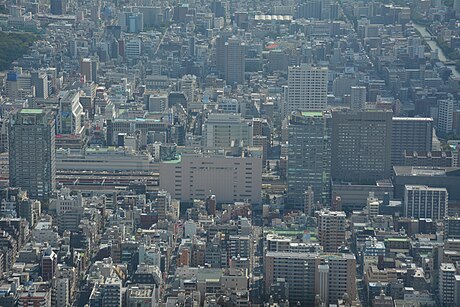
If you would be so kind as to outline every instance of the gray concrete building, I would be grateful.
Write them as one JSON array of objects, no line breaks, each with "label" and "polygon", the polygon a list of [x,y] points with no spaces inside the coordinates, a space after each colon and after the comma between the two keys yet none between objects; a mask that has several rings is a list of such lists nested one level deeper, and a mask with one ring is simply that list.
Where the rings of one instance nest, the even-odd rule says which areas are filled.
[{"label": "gray concrete building", "polygon": [[299,210],[303,210],[305,199],[305,192],[311,185],[314,195],[314,202],[327,203],[329,198],[330,166],[330,114],[324,114],[321,112],[300,112],[291,116],[288,129],[289,133],[288,160],[287,176],[288,182],[288,205]]},{"label": "gray concrete building", "polygon": [[10,121],[9,138],[10,142],[9,147],[9,174],[10,186],[20,188],[27,191],[31,199],[48,199],[55,189],[55,179],[56,175],[55,160],[55,120],[53,115],[50,111],[43,109],[23,109],[12,116]]},{"label": "gray concrete building", "polygon": [[398,165],[403,165],[404,159],[404,151],[432,151],[432,145],[433,123],[433,118],[421,118],[399,117],[393,117],[392,122],[392,131],[391,154],[391,161],[393,166]]},{"label": "gray concrete building", "polygon": [[350,182],[362,184],[373,184],[377,180],[385,179],[390,177],[391,173],[392,112],[386,111],[367,110],[358,112],[348,111],[332,111],[332,136],[331,141],[332,167],[331,169],[332,179],[338,182]]}]

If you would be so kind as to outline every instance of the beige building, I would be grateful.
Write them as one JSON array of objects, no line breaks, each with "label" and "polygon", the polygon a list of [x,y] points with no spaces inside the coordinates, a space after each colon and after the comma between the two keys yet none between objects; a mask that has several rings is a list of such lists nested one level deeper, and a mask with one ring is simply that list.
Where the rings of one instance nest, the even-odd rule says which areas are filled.
[{"label": "beige building", "polygon": [[262,158],[259,156],[252,156],[248,154],[244,156],[226,156],[223,154],[203,154],[183,154],[176,160],[164,162],[160,165],[160,188],[169,192],[173,198],[178,199],[184,202],[190,202],[194,199],[204,199],[211,194],[216,195],[217,202],[222,203],[232,203],[236,201],[248,201],[252,203],[261,204],[262,170]]},{"label": "beige building", "polygon": [[265,256],[265,272],[264,277],[266,293],[268,293],[270,286],[280,278],[284,278],[289,285],[289,301],[300,302],[302,306],[313,306],[316,294],[323,298],[326,304],[336,304],[338,300],[343,298],[343,294],[346,292],[351,300],[356,299],[356,287],[355,283],[356,273],[356,260],[354,254],[326,253],[314,253],[280,252],[268,251]]},{"label": "beige building", "polygon": [[346,216],[344,212],[340,211],[327,211],[320,211],[318,214],[318,236],[320,244],[326,252],[337,252],[339,247],[344,244],[345,240],[345,230]]}]

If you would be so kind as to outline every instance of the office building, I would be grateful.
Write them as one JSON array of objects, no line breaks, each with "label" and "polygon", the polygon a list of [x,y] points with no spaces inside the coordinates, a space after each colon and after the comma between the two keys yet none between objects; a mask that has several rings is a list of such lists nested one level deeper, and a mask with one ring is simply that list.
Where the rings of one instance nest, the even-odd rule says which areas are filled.
[{"label": "office building", "polygon": [[453,157],[453,153],[450,151],[404,151],[403,158],[403,166],[421,166],[442,167],[452,167],[454,162]]},{"label": "office building", "polygon": [[124,54],[127,60],[132,61],[138,60],[141,55],[142,51],[142,40],[139,40],[141,39],[135,37],[130,39],[125,43]]},{"label": "office building", "polygon": [[197,87],[197,79],[195,75],[185,75],[181,78],[180,83],[180,90],[185,96],[187,100],[187,106],[191,104],[195,101],[195,91]]},{"label": "office building", "polygon": [[393,117],[392,122],[391,158],[392,166],[403,165],[404,151],[414,151],[427,152],[432,150],[433,122],[433,118],[421,118],[399,117]]},{"label": "office building", "polygon": [[447,214],[448,202],[448,193],[446,188],[436,188],[418,185],[406,185],[404,195],[404,213],[406,217],[421,218],[429,218],[435,220],[444,218]]},{"label": "office building", "polygon": [[453,104],[454,104],[453,100],[449,99],[445,100],[440,100],[438,103],[438,116],[437,131],[439,135],[443,136],[452,132],[453,126],[453,114],[454,108]]},{"label": "office building", "polygon": [[460,16],[460,0],[454,0],[453,7],[454,10],[457,17]]},{"label": "office building", "polygon": [[447,216],[444,220],[444,227],[445,239],[460,239],[460,217],[456,216]]},{"label": "office building", "polygon": [[70,134],[74,135],[81,134],[84,127],[82,124],[83,108],[80,102],[80,91],[69,90],[71,91],[61,91],[60,95],[59,108],[59,113],[57,127],[57,134]]},{"label": "office building", "polygon": [[19,187],[28,192],[29,197],[33,199],[47,199],[55,188],[55,178],[56,174],[55,161],[55,122],[53,114],[49,111],[42,109],[23,109],[11,117],[9,132],[9,174],[10,186],[15,187]]},{"label": "office building", "polygon": [[225,44],[225,55],[224,59],[225,67],[225,80],[229,85],[242,84],[244,83],[245,79],[244,75],[245,71],[245,44],[239,39],[235,37],[230,37]]},{"label": "office building", "polygon": [[83,58],[80,62],[80,74],[85,78],[83,79],[87,82],[97,82],[97,61],[93,59],[87,58]]},{"label": "office building", "polygon": [[158,215],[158,219],[161,220],[166,219],[166,216],[169,211],[171,204],[171,194],[164,190],[160,190],[154,198],[154,199],[151,205],[151,208],[156,211]]},{"label": "office building", "polygon": [[366,87],[364,86],[351,86],[350,99],[350,108],[353,110],[363,110],[365,109],[366,99]]},{"label": "office building", "polygon": [[345,254],[333,253],[325,254],[306,252],[290,252],[268,251],[265,256],[264,263],[264,274],[265,290],[267,294],[269,290],[280,278],[285,280],[288,284],[289,302],[300,302],[301,306],[314,306],[315,296],[322,294],[323,298],[327,300],[326,304],[331,304],[342,298],[345,292],[352,301],[356,298],[356,286],[355,282],[356,272],[356,260],[354,254]]},{"label": "office building", "polygon": [[386,111],[369,111],[354,112],[336,111],[332,112],[331,166],[332,164],[331,172],[333,181],[351,182],[361,184],[373,184],[378,180],[389,178],[391,174],[391,151],[392,129],[392,112]]},{"label": "office building", "polygon": [[167,133],[170,124],[166,118],[159,120],[152,118],[116,118],[118,119],[107,120],[107,145],[118,145],[118,134],[123,133],[134,135],[135,132],[138,133],[138,137],[139,145],[143,146],[147,145],[149,132]]},{"label": "office building", "polygon": [[5,83],[5,93],[7,97],[13,100],[16,99],[23,99],[33,94],[32,90],[31,75],[22,72],[22,68],[18,68],[14,71],[11,71],[6,74]]},{"label": "office building", "polygon": [[95,285],[89,299],[89,306],[92,307],[117,307],[122,306],[122,283],[120,279],[116,277],[109,277],[102,283]]},{"label": "office building", "polygon": [[50,13],[53,15],[61,15],[66,14],[67,6],[67,0],[50,0]]},{"label": "office building", "polygon": [[121,12],[119,15],[119,24],[121,28],[122,31],[130,33],[138,33],[143,31],[144,27],[144,16],[142,12],[139,12],[139,10],[135,9],[135,11],[129,11]]},{"label": "office building", "polygon": [[221,154],[183,154],[176,160],[161,163],[160,168],[160,188],[169,192],[172,198],[178,199],[182,202],[191,202],[195,199],[199,199],[204,200],[210,193],[218,195],[217,202],[222,203],[231,203],[235,202],[248,201],[254,204],[261,204],[262,168],[262,158],[259,156],[254,156],[249,153],[245,155],[233,156],[228,156]]},{"label": "office building", "polygon": [[321,111],[326,109],[327,103],[327,79],[328,69],[325,67],[315,67],[307,64],[303,64],[300,66],[291,66],[288,70],[288,101],[287,109],[289,113],[296,111]]},{"label": "office building", "polygon": [[305,202],[305,192],[310,186],[314,195],[313,202],[327,203],[329,197],[330,179],[330,114],[326,114],[321,112],[301,112],[291,115],[288,129],[289,133],[288,158],[287,178],[288,180],[288,205],[293,208],[302,210]]},{"label": "office building", "polygon": [[460,201],[460,189],[457,188],[460,186],[460,168],[452,167],[421,167],[399,166],[393,167],[393,176],[392,174],[394,189],[394,199],[404,199],[405,185],[423,185],[431,187],[446,188],[448,192],[450,200]]},{"label": "office building", "polygon": [[31,84],[34,88],[35,92],[35,97],[40,98],[47,99],[49,95],[48,90],[48,78],[45,72],[32,72],[31,75]]},{"label": "office building", "polygon": [[216,67],[219,77],[224,77],[225,75],[226,61],[225,62],[226,50],[226,43],[229,37],[231,37],[231,32],[227,31],[221,31],[221,33],[217,36],[215,41],[216,57]]},{"label": "office building", "polygon": [[337,252],[340,246],[341,246],[345,243],[345,239],[346,217],[345,213],[341,211],[319,211],[317,218],[318,218],[318,236],[319,242],[325,252]]},{"label": "office building", "polygon": [[126,306],[132,307],[136,306],[137,307],[149,307],[156,306],[158,303],[157,293],[157,289],[155,285],[130,285],[126,291]]},{"label": "office building", "polygon": [[218,113],[210,113],[205,121],[203,125],[203,143],[204,147],[213,148],[228,148],[232,147],[232,143],[236,146],[242,145],[243,146],[253,146],[253,128],[252,121],[243,119],[240,114]]}]

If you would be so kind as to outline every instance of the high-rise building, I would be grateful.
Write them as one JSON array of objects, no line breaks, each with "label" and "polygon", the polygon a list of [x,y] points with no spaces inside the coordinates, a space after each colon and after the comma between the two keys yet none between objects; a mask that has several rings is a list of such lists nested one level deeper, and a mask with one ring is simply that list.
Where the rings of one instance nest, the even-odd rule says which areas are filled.
[{"label": "high-rise building", "polygon": [[169,210],[171,203],[171,194],[164,190],[160,190],[154,200],[152,204],[152,209],[154,209],[157,213],[160,220],[166,219],[166,215]]},{"label": "high-rise building", "polygon": [[67,0],[50,0],[50,13],[53,15],[61,15],[66,14],[67,6]]},{"label": "high-rise building", "polygon": [[453,8],[455,12],[456,16],[460,16],[460,0],[454,0]]},{"label": "high-rise building", "polygon": [[226,43],[228,38],[231,37],[231,32],[227,31],[222,31],[216,38],[215,42],[216,58],[216,67],[218,74],[221,78],[225,76],[225,57]]},{"label": "high-rise building", "polygon": [[32,72],[31,75],[31,85],[34,86],[35,90],[35,97],[40,98],[47,99],[49,94],[48,91],[48,78],[45,72]]},{"label": "high-rise building", "polygon": [[225,66],[225,78],[226,82],[230,85],[239,84],[243,84],[245,79],[244,77],[245,69],[245,44],[239,39],[235,37],[230,37],[225,44],[225,56],[224,60]]},{"label": "high-rise building", "polygon": [[448,202],[448,193],[446,188],[437,188],[419,185],[406,185],[404,192],[404,213],[406,217],[421,218],[429,218],[435,220],[444,218],[447,214]]},{"label": "high-rise building", "polygon": [[119,24],[121,28],[121,30],[130,33],[138,33],[143,31],[144,27],[144,16],[142,12],[139,12],[139,10],[135,9],[135,11],[125,11],[120,13],[119,16]]},{"label": "high-rise building", "polygon": [[449,216],[445,218],[444,223],[444,227],[445,239],[460,239],[460,217],[456,216]]},{"label": "high-rise building", "polygon": [[403,165],[404,159],[404,151],[413,151],[428,152],[432,150],[433,118],[422,118],[400,117],[393,117],[392,122],[391,156],[391,162],[392,166],[399,165]]},{"label": "high-rise building", "polygon": [[453,100],[449,99],[445,99],[447,100],[440,100],[438,103],[438,117],[437,130],[438,134],[443,135],[445,135],[451,133],[453,128]]},{"label": "high-rise building", "polygon": [[327,79],[328,69],[325,67],[316,67],[306,64],[301,64],[303,65],[289,67],[288,72],[288,113],[295,111],[321,111],[326,109],[327,103]]},{"label": "high-rise building", "polygon": [[454,263],[441,263],[439,270],[439,296],[440,302],[442,306],[454,306],[454,290],[456,270]]},{"label": "high-rise building", "polygon": [[337,252],[340,246],[344,244],[345,240],[346,216],[344,212],[340,211],[330,211],[326,210],[318,212],[318,236],[320,244],[323,248],[325,252]]},{"label": "high-rise building", "polygon": [[332,111],[331,166],[332,164],[331,173],[333,181],[346,182],[352,182],[362,184],[373,184],[377,180],[389,178],[391,174],[391,150],[392,128],[392,112],[388,111],[365,110],[356,112],[338,111]]},{"label": "high-rise building", "polygon": [[331,304],[342,298],[345,292],[352,301],[356,298],[356,259],[353,254],[343,253],[330,253],[326,254],[303,252],[290,252],[268,251],[265,256],[264,263],[264,277],[266,293],[269,293],[270,287],[280,279],[284,279],[288,283],[289,301],[300,302],[301,306],[314,306],[315,296],[323,294],[324,298],[328,300],[327,305]]},{"label": "high-rise building", "polygon": [[71,90],[69,91],[61,91],[60,95],[59,108],[60,108],[59,112],[57,130],[58,134],[81,134],[83,129],[82,120],[83,112],[83,108],[80,102],[80,92]]},{"label": "high-rise building", "polygon": [[195,92],[197,84],[197,79],[195,75],[185,75],[181,78],[180,83],[180,91],[183,92],[187,100],[187,105],[188,105],[192,104],[195,100]]},{"label": "high-rise building", "polygon": [[365,109],[366,99],[366,87],[364,86],[351,86],[350,99],[351,103],[350,104],[352,110],[363,110]]},{"label": "high-rise building", "polygon": [[305,192],[310,186],[314,195],[313,202],[327,203],[329,193],[330,171],[330,114],[319,112],[301,112],[291,115],[289,124],[288,167],[287,173],[288,185],[288,197],[289,205],[296,209],[303,210],[305,203]]},{"label": "high-rise building", "polygon": [[96,82],[97,80],[97,61],[93,59],[87,58],[83,58],[80,63],[80,71],[81,75],[85,77],[85,81],[88,82]]},{"label": "high-rise building", "polygon": [[56,173],[55,162],[55,122],[54,117],[51,112],[43,109],[23,109],[11,117],[9,132],[9,174],[10,186],[15,187],[19,187],[27,191],[29,196],[33,199],[47,199],[54,190]]},{"label": "high-rise building", "polygon": [[203,146],[210,148],[228,148],[232,147],[232,141],[236,147],[242,143],[243,146],[253,146],[253,128],[252,121],[249,121],[242,118],[240,114],[218,113],[210,113],[205,121],[203,125]]},{"label": "high-rise building", "polygon": [[54,293],[52,297],[53,300],[54,298],[54,302],[52,302],[52,305],[59,306],[71,306],[70,301],[70,291],[69,278],[54,278],[52,281],[52,285]]}]

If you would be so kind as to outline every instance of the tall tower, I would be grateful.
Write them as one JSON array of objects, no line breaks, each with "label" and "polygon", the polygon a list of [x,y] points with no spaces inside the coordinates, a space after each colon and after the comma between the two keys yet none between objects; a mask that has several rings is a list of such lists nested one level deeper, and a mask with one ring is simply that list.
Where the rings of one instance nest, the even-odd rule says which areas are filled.
[{"label": "tall tower", "polygon": [[225,44],[225,79],[227,84],[231,85],[236,84],[240,84],[244,83],[245,63],[245,44],[235,37],[231,37]]},{"label": "tall tower", "polygon": [[307,64],[303,64],[300,66],[293,66],[288,68],[288,113],[295,111],[321,111],[326,109],[327,103],[327,77],[328,69],[325,67],[315,67]]},{"label": "tall tower", "polygon": [[437,131],[440,135],[444,135],[452,132],[453,122],[453,100],[449,99],[445,99],[447,100],[440,100],[438,103],[438,120]]},{"label": "tall tower", "polygon": [[298,210],[304,210],[305,204],[305,192],[310,186],[313,193],[313,202],[328,203],[330,171],[330,114],[319,112],[301,112],[291,115],[288,130],[289,135],[288,156],[288,168],[287,172],[289,205]]},{"label": "tall tower", "polygon": [[55,188],[56,167],[55,166],[55,120],[53,115],[49,110],[39,109],[23,109],[17,113],[10,119],[9,140],[9,174],[10,186],[15,187],[19,187],[28,192],[31,199],[47,200]]}]

